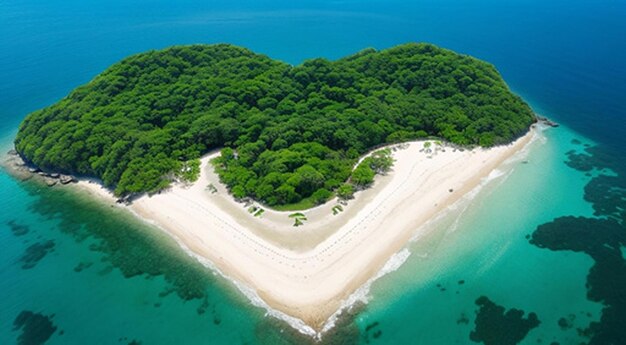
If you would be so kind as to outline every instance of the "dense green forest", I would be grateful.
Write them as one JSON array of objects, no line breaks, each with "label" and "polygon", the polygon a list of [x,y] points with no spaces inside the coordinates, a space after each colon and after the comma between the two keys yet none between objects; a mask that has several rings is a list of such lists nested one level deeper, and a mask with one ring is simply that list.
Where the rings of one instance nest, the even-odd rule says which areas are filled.
[{"label": "dense green forest", "polygon": [[511,93],[495,68],[488,63],[428,44],[411,43],[380,51],[368,49],[336,61],[313,58],[295,67],[245,49],[227,44],[182,46],[134,55],[115,64],[53,105],[28,115],[20,126],[15,142],[16,149],[25,159],[46,170],[98,177],[120,196],[161,190],[176,180],[193,180],[197,173],[198,157],[214,148],[227,147],[216,165],[221,178],[237,197],[249,196],[269,205],[283,205],[309,198],[321,203],[334,192],[345,193],[356,184],[343,184],[351,179],[367,178],[370,174],[366,168],[352,170],[357,158],[376,145],[432,136],[436,136],[457,144],[489,146],[507,143],[525,133],[534,119],[532,111],[521,98]]}]

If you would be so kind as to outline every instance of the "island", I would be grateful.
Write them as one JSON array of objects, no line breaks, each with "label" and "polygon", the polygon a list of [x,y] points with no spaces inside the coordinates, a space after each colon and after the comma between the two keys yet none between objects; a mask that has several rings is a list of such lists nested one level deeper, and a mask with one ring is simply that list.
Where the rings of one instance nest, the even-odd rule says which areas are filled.
[{"label": "island", "polygon": [[353,293],[380,273],[424,224],[481,186],[502,165],[531,141],[536,118],[527,103],[511,92],[495,68],[488,63],[429,44],[410,43],[379,51],[371,48],[338,60],[312,59],[296,67],[229,44],[181,46],[134,55],[114,65],[55,104],[28,115],[20,125],[15,141],[16,154],[30,167],[49,175],[78,176],[79,185],[112,202],[122,199],[133,212],[169,233],[192,255],[229,278],[256,303],[308,334],[318,335],[332,324],[333,316],[349,304]]}]

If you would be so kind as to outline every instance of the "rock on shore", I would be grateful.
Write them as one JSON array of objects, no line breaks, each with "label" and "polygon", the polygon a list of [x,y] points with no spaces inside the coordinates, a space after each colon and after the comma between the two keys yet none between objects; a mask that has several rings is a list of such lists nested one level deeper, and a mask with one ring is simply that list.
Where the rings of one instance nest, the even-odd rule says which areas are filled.
[{"label": "rock on shore", "polygon": [[25,162],[16,150],[12,149],[8,151],[4,164],[10,171],[16,177],[23,181],[28,180],[34,177],[40,178],[45,184],[51,187],[59,183],[66,184],[77,181],[73,176],[52,172],[45,172],[35,166],[30,165]]}]

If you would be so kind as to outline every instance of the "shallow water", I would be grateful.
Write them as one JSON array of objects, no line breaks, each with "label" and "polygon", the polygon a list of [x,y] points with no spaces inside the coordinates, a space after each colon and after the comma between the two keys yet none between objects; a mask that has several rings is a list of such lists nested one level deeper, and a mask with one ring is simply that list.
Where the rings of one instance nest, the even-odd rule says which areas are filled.
[{"label": "shallow water", "polygon": [[[151,2],[3,1],[0,5],[0,146],[8,148],[19,122],[29,112],[52,103],[111,64],[130,54],[177,44],[231,42],[294,64],[313,57],[337,58],[370,46],[382,48],[409,41],[427,41],[495,63],[513,90],[528,100],[536,111],[554,118],[566,126],[545,131],[545,142],[537,143],[525,162],[514,162],[513,173],[502,175],[487,185],[469,207],[461,208],[431,226],[436,230],[408,246],[411,254],[402,267],[372,284],[368,305],[359,305],[322,339],[326,342],[347,343],[468,344],[473,330],[478,338],[498,337],[503,327],[523,336],[502,340],[511,343],[580,343],[606,344],[624,335],[614,326],[626,323],[623,214],[626,190],[625,127],[626,69],[623,65],[626,53],[622,40],[626,33],[626,4],[618,1],[515,1],[501,2],[483,0],[471,2],[329,1],[165,2]],[[250,303],[232,284],[186,256],[171,239],[116,209],[107,208],[70,192],[19,182],[0,171],[0,344],[53,344],[172,344],[257,344],[302,343],[303,337]],[[540,325],[528,329],[518,316],[506,321],[475,303],[482,296],[507,309],[516,308],[536,315]],[[486,328],[475,325],[485,315],[489,321]],[[558,218],[568,216],[603,219],[591,224],[587,218]]]},{"label": "shallow water", "polygon": [[[564,128],[545,132],[545,141],[533,143],[531,153],[525,160],[514,162],[512,173],[497,178],[484,188],[467,208],[462,208],[433,225],[436,231],[410,244],[412,256],[402,268],[374,284],[371,301],[366,311],[359,316],[358,323],[364,328],[376,321],[389,343],[417,342],[427,344],[436,343],[447,344],[467,342],[469,333],[474,327],[475,299],[484,295],[502,305],[537,313],[542,324],[530,333],[525,343],[558,341],[565,344],[586,340],[576,336],[574,328],[562,332],[558,324],[559,318],[575,314],[583,327],[585,322],[597,319],[600,306],[587,300],[584,282],[593,261],[583,255],[566,252],[557,253],[540,249],[530,244],[526,237],[538,225],[563,214],[592,215],[591,206],[582,200],[583,187],[588,179],[581,173],[572,174],[559,157],[571,148],[572,133]],[[416,321],[410,329],[403,323],[408,315]],[[390,307],[386,299],[393,299],[394,303]]]}]

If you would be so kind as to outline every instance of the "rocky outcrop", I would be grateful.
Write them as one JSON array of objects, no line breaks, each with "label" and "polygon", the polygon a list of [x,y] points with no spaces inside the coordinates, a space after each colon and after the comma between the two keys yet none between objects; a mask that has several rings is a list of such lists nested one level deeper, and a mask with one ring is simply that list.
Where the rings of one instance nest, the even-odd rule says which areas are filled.
[{"label": "rocky outcrop", "polygon": [[59,182],[58,179],[56,179],[48,177],[44,177],[43,179],[47,186],[51,187],[55,185]]},{"label": "rocky outcrop", "polygon": [[60,175],[59,178],[60,183],[63,184],[67,184],[73,182],[75,182],[75,178],[73,176],[69,175]]},{"label": "rocky outcrop", "polygon": [[542,116],[536,115],[536,117],[538,122],[551,127],[559,127],[559,124],[547,118]]},{"label": "rocky outcrop", "polygon": [[59,183],[62,184],[67,184],[72,182],[76,182],[76,180],[73,176],[52,172],[46,172],[35,166],[26,162],[15,149],[8,150],[4,164],[14,176],[23,181],[28,180],[34,177],[38,178],[47,185],[51,187]]}]

